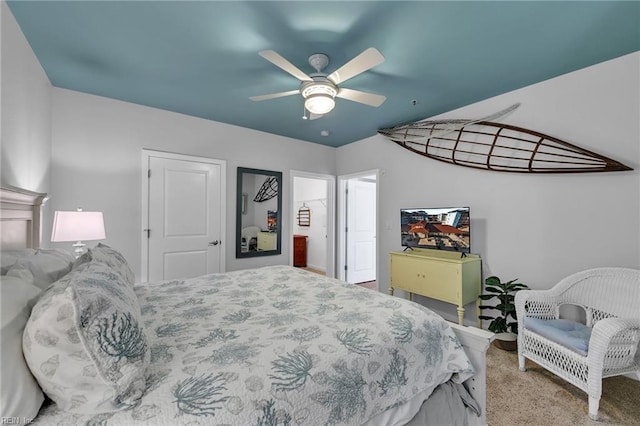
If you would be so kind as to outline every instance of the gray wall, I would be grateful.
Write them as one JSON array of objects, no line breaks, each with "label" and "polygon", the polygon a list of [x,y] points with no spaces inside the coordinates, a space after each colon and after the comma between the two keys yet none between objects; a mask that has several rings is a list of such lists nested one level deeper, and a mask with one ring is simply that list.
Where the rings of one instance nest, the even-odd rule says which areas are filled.
[{"label": "gray wall", "polygon": [[[211,121],[63,89],[53,88],[53,99],[51,207],[55,209],[72,209],[81,205],[84,209],[104,211],[107,243],[121,250],[139,277],[141,269],[141,195],[143,180],[141,153],[142,148],[227,160],[226,235],[223,241],[226,257],[226,270],[233,270],[270,264],[289,264],[289,209],[284,207],[289,205],[289,171],[302,169],[320,173],[335,174],[335,149]],[[244,259],[235,259],[236,185],[236,170],[238,166],[279,171],[283,172],[283,241],[281,255]]]},{"label": "gray wall", "polygon": [[50,192],[51,124],[51,86],[48,79],[5,2],[0,3],[1,27],[0,46],[1,62],[1,110],[0,143],[1,150],[0,161],[0,179],[2,183],[40,192]]},{"label": "gray wall", "polygon": [[[399,209],[403,207],[433,207],[463,205],[470,206],[472,221],[472,251],[482,256],[484,276],[495,275],[507,280],[517,278],[534,288],[549,288],[564,276],[580,270],[601,266],[618,266],[640,268],[640,137],[639,52],[453,111],[441,116],[448,118],[477,118],[501,110],[518,101],[522,105],[507,117],[496,120],[545,133],[620,161],[636,170],[629,172],[547,175],[490,172],[451,165],[414,154],[378,135],[337,149],[337,171],[339,175],[379,168],[379,281],[382,292],[388,288],[388,252],[401,249]],[[422,300],[422,302],[455,319],[453,306]]]}]

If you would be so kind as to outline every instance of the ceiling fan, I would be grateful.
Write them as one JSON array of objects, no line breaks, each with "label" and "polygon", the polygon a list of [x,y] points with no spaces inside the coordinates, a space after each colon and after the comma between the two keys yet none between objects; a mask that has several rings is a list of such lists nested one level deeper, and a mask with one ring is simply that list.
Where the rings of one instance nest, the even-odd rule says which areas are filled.
[{"label": "ceiling fan", "polygon": [[386,100],[386,96],[340,87],[339,85],[347,80],[364,72],[384,62],[385,58],[376,48],[368,48],[332,73],[328,75],[321,71],[329,64],[328,56],[321,53],[312,54],[307,61],[317,72],[308,75],[299,69],[275,51],[267,50],[259,52],[261,56],[295,77],[302,82],[299,89],[276,93],[250,97],[254,101],[261,101],[299,94],[304,98],[304,118],[316,119],[331,111],[335,105],[335,97],[345,99],[374,107],[378,107]]}]

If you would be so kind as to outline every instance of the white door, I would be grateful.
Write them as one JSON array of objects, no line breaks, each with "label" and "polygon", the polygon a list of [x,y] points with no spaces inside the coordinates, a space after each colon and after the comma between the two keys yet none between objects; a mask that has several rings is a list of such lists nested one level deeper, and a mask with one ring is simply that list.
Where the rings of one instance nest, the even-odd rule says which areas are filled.
[{"label": "white door", "polygon": [[224,161],[205,162],[174,158],[158,157],[150,155],[148,159],[149,174],[148,183],[148,270],[147,280],[152,282],[177,278],[187,278],[224,271],[222,231],[224,227]]},{"label": "white door", "polygon": [[351,179],[347,181],[346,221],[347,225],[346,240],[346,281],[350,283],[359,283],[376,280],[376,185],[375,176],[368,177]]}]

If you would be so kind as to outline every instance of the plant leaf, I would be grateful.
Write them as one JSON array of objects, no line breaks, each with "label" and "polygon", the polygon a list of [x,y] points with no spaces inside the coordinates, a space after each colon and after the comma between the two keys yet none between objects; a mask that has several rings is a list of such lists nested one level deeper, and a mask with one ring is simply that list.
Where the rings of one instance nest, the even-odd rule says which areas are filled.
[{"label": "plant leaf", "polygon": [[496,318],[489,326],[489,330],[495,333],[499,333],[506,332],[507,330],[507,326],[506,321],[502,318]]},{"label": "plant leaf", "polygon": [[477,317],[480,319],[483,320],[492,320],[496,317],[493,316],[481,315]]},{"label": "plant leaf", "polygon": [[496,307],[492,305],[480,305],[479,308],[482,309],[496,309]]},{"label": "plant leaf", "polygon": [[483,294],[478,297],[482,300],[489,300],[497,296],[495,295],[490,294],[492,295]]},{"label": "plant leaf", "polygon": [[500,280],[498,277],[494,276],[489,276],[491,277],[486,278],[485,283],[487,285],[496,286],[501,284]]}]

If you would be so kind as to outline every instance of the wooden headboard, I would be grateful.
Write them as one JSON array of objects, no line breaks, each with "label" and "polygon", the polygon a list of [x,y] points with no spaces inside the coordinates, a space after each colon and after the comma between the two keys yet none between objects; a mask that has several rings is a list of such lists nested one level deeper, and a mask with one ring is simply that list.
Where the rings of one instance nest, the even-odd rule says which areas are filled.
[{"label": "wooden headboard", "polygon": [[0,249],[39,248],[41,239],[41,230],[42,222],[41,211],[42,205],[47,201],[47,194],[35,192],[3,184],[0,188]]}]

